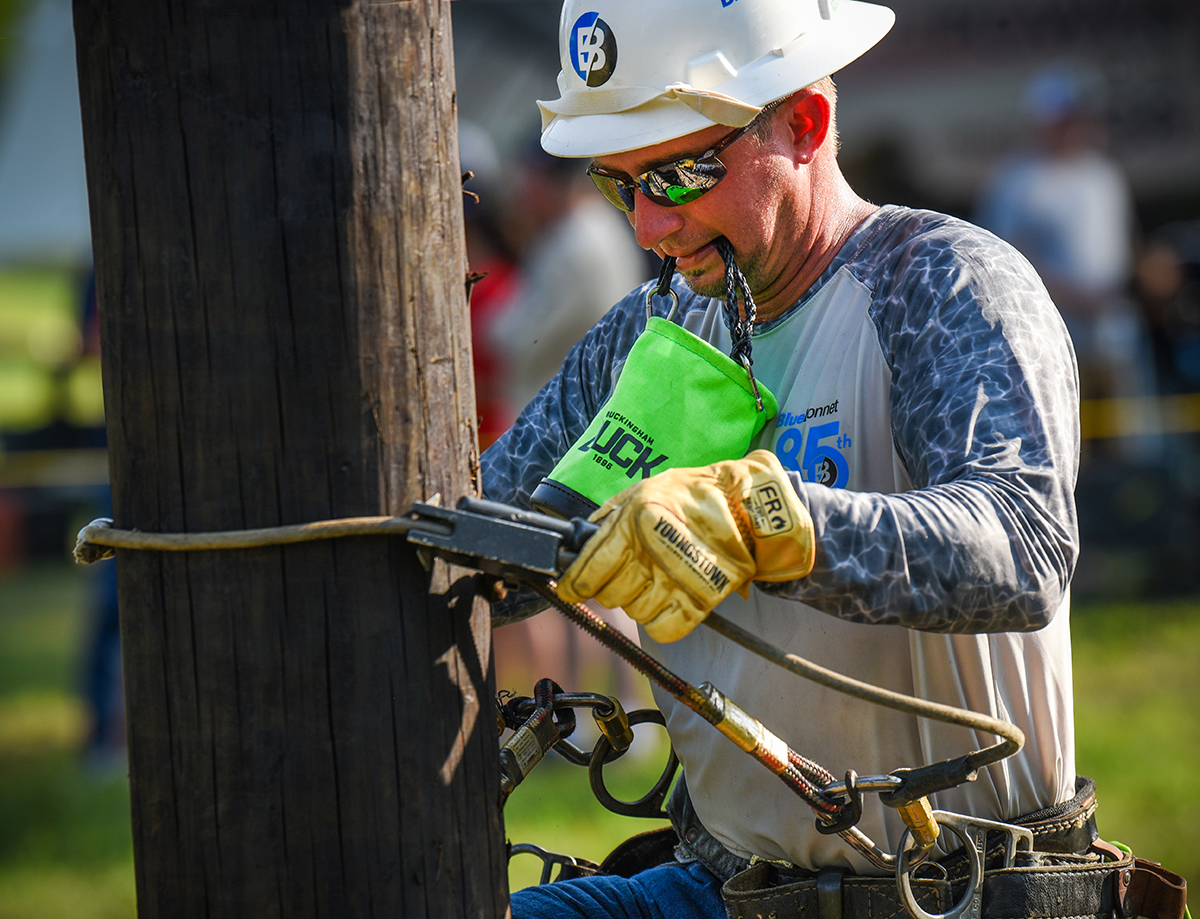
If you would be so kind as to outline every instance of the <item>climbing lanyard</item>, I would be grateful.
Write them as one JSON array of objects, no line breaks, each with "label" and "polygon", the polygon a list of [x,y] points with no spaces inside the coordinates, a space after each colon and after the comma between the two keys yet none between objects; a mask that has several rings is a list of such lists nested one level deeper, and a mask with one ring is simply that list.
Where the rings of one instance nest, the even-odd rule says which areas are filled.
[{"label": "climbing lanyard", "polygon": [[[706,681],[697,687],[679,677],[585,607],[562,600],[550,584],[526,581],[526,585],[560,612],[700,716],[771,771],[817,813],[819,831],[839,834],[878,868],[890,871],[896,870],[896,856],[888,854],[853,825],[861,814],[860,792],[867,790],[899,791],[903,780],[891,775],[859,780],[851,771],[842,784],[830,772],[791,749],[789,745]],[[938,833],[927,800],[923,797],[897,806],[919,849],[927,853],[936,841]]]}]

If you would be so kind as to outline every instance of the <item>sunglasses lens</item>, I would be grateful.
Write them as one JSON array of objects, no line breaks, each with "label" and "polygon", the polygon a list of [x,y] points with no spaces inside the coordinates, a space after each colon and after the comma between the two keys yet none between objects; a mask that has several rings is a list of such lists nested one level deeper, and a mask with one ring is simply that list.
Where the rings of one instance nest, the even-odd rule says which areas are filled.
[{"label": "sunglasses lens", "polygon": [[695,200],[715,187],[725,176],[727,171],[722,163],[716,157],[705,160],[683,160],[661,166],[641,176],[643,192],[653,200],[666,206],[680,205]]},{"label": "sunglasses lens", "polygon": [[[656,167],[639,177],[639,187],[645,196],[660,205],[670,207],[681,205],[697,199],[717,185],[727,174],[726,167],[714,156],[698,160],[686,159]],[[632,182],[607,174],[594,167],[587,171],[595,185],[608,201],[625,212],[632,212],[635,205]]]},{"label": "sunglasses lens", "polygon": [[598,189],[610,203],[624,211],[631,212],[634,207],[632,187],[621,180],[589,169],[588,174]]}]

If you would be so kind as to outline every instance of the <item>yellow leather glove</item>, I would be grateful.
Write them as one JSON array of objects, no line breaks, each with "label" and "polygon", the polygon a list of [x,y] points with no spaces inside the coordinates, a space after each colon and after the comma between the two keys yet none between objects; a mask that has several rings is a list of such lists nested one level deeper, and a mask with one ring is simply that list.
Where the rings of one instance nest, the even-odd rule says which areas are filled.
[{"label": "yellow leather glove", "polygon": [[619,607],[644,626],[650,637],[659,642],[672,642],[686,635],[735,589],[747,597],[749,581],[788,581],[808,574],[813,567],[815,547],[812,521],[774,453],[757,449],[741,460],[725,461],[707,467],[670,469],[642,481],[608,500],[590,519],[603,525],[560,579],[558,594],[573,603],[593,597],[608,608]]}]

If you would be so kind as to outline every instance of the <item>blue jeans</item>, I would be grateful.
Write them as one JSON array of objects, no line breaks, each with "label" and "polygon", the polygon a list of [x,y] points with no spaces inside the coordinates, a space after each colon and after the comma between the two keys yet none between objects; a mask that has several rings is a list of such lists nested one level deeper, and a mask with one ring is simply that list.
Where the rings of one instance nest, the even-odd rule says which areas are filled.
[{"label": "blue jeans", "polygon": [[726,913],[720,893],[721,882],[697,862],[688,864],[669,863],[643,871],[630,878],[611,876],[593,876],[531,887],[515,892],[511,898],[513,919],[724,919]]}]

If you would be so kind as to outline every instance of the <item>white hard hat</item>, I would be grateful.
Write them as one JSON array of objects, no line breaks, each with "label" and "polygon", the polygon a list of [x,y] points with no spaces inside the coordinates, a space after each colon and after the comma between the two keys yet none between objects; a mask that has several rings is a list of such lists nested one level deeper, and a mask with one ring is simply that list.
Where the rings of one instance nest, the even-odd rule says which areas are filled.
[{"label": "white hard hat", "polygon": [[543,122],[542,145],[549,153],[567,157],[593,157],[635,149],[674,139],[716,124],[744,126],[767,104],[820,80],[859,57],[886,34],[894,22],[894,13],[887,7],[855,0],[565,0],[558,29],[562,70],[558,77],[560,99],[538,102]]}]

